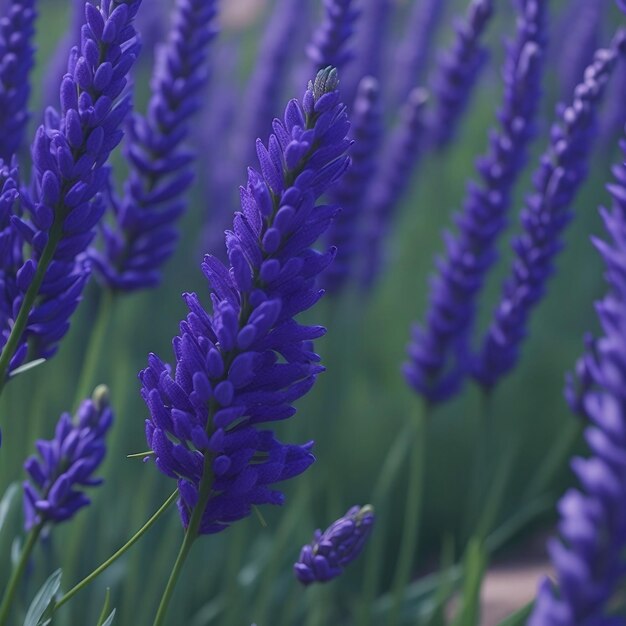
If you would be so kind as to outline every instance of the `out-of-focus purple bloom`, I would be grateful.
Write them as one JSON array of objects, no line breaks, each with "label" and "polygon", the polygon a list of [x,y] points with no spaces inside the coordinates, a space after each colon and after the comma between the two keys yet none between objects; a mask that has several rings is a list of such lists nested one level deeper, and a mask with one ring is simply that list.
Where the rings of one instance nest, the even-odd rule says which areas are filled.
[{"label": "out-of-focus purple bloom", "polygon": [[606,104],[599,120],[599,133],[601,146],[606,149],[612,149],[614,145],[616,136],[620,136],[626,123],[626,110],[624,106],[624,101],[626,101],[626,63],[621,63],[615,71],[615,76],[608,88],[606,99]]},{"label": "out-of-focus purple bloom", "polygon": [[73,46],[78,45],[81,39],[81,31],[84,20],[85,10],[84,12],[85,0],[71,0],[69,11],[69,26],[59,41],[52,56],[46,65],[45,74],[43,80],[43,91],[42,98],[44,111],[47,106],[55,106],[58,101],[59,85],[63,77],[67,70],[68,61],[68,57]]},{"label": "out-of-focus purple bloom", "polygon": [[172,7],[173,2],[169,0],[152,0],[150,3],[150,10],[141,10],[138,15],[135,26],[138,33],[141,39],[142,49],[142,53],[139,59],[139,64],[145,63],[149,66],[154,62],[155,54],[161,42],[165,40],[168,32],[168,16]]},{"label": "out-of-focus purple bloom", "polygon": [[[19,202],[20,194],[19,189],[20,183],[15,158],[10,166],[0,160],[0,320],[9,319],[13,314],[14,303],[19,294],[16,282],[16,273],[23,263],[22,252],[22,242],[18,232],[12,227],[11,217],[17,210],[15,205]],[[11,370],[16,367],[24,360],[26,346],[22,346],[14,355],[9,365]],[[10,332],[10,328],[1,326],[0,345],[5,345]]]},{"label": "out-of-focus purple bloom", "polygon": [[[610,601],[624,585],[624,555],[626,548],[626,396],[626,166],[622,164],[615,169],[617,183],[609,187],[614,201],[612,211],[601,211],[611,242],[596,240],[595,244],[605,263],[609,293],[595,306],[604,335],[598,340],[588,340],[585,352],[577,366],[578,385],[571,380],[567,393],[573,409],[590,423],[584,434],[592,455],[588,458],[573,458],[572,468],[580,483],[581,488],[569,490],[558,503],[560,539],[554,538],[547,544],[556,575],[555,584],[546,578],[540,584],[529,626],[605,626],[623,624],[625,619],[611,613]],[[626,142],[622,142],[622,148],[626,156]]]},{"label": "out-of-focus purple bloom", "polygon": [[109,396],[107,387],[101,386],[94,391],[92,398],[82,402],[73,421],[69,413],[62,414],[56,426],[54,438],[50,440],[38,440],[36,444],[38,455],[29,457],[24,465],[30,479],[24,482],[24,510],[26,531],[41,523],[57,523],[70,519],[77,511],[90,503],[82,488],[102,484],[102,479],[93,476],[106,455],[105,436],[113,421],[113,412],[109,405]]},{"label": "out-of-focus purple bloom", "polygon": [[572,216],[570,207],[576,193],[587,174],[588,162],[595,133],[596,112],[615,64],[626,51],[626,33],[619,30],[610,48],[597,51],[593,63],[585,70],[584,81],[576,88],[573,104],[568,107],[559,107],[560,123],[554,124],[551,133],[551,142],[533,179],[535,192],[527,198],[521,217],[523,233],[514,240],[513,245],[516,256],[511,274],[504,284],[500,303],[494,313],[491,324],[473,367],[474,378],[485,388],[491,388],[515,366],[530,314],[543,295],[548,278],[553,270],[553,260],[561,248],[560,234]]},{"label": "out-of-focus purple bloom", "polygon": [[231,221],[237,197],[233,192],[245,174],[247,166],[254,158],[254,140],[258,137],[265,137],[271,130],[271,121],[279,112],[294,52],[301,44],[298,36],[302,27],[302,12],[308,10],[309,0],[277,0],[264,31],[257,54],[256,61],[242,98],[231,139],[224,148],[228,156],[224,159],[225,163],[214,171],[212,183],[214,188],[207,211],[206,232],[203,239],[213,249],[214,242],[221,237]]},{"label": "out-of-focus purple bloom", "polygon": [[[69,327],[69,318],[76,307],[89,272],[82,254],[95,235],[94,227],[105,210],[99,194],[109,176],[106,161],[123,136],[120,126],[131,108],[129,97],[120,97],[126,86],[128,73],[135,61],[138,47],[132,22],[142,0],[103,0],[100,9],[88,3],[85,7],[86,22],[83,26],[81,49],[74,48],[60,88],[61,114],[51,107],[46,111],[44,123],[38,128],[31,149],[34,168],[33,194],[22,194],[21,205],[29,215],[13,215],[11,224],[30,248],[30,256],[15,274],[19,294],[12,303],[12,316],[2,320],[0,344],[3,348],[0,387],[8,369],[8,360],[23,349],[30,338],[33,356],[47,358],[55,352],[58,343]],[[7,329],[11,329],[11,341],[18,342],[5,350]]]},{"label": "out-of-focus purple bloom", "polygon": [[392,0],[373,0],[361,3],[362,9],[362,14],[359,20],[359,28],[356,34],[355,53],[355,59],[342,79],[342,97],[351,107],[356,96],[358,85],[363,77],[371,76],[382,82],[384,72],[381,71],[384,66],[388,41],[388,29],[394,10]]},{"label": "out-of-focus purple bloom", "polygon": [[516,39],[509,43],[503,75],[505,87],[502,106],[498,116],[501,128],[491,133],[489,151],[477,161],[477,168],[482,180],[481,184],[470,183],[463,209],[456,219],[458,234],[445,233],[446,254],[437,261],[437,274],[432,278],[429,304],[425,325],[414,327],[408,351],[410,360],[403,369],[410,385],[431,402],[443,401],[457,391],[468,370],[469,341],[475,317],[476,301],[488,271],[497,258],[496,241],[506,224],[513,186],[526,161],[526,148],[533,135],[539,99],[545,47],[545,3],[540,0],[525,0],[519,3],[519,15]]},{"label": "out-of-focus purple bloom", "polygon": [[583,79],[584,70],[593,59],[593,55],[599,44],[602,18],[606,13],[606,4],[595,0],[577,0],[572,8],[563,19],[565,23],[561,25],[563,36],[558,47],[555,51],[557,58],[557,69],[559,85],[560,100],[564,102],[570,102],[575,88]]},{"label": "out-of-focus purple bloom", "polygon": [[180,495],[178,503],[183,525],[187,528],[196,506],[197,533],[216,533],[249,514],[253,504],[282,504],[284,495],[268,486],[301,473],[313,462],[312,441],[304,445],[286,445],[277,440],[272,432],[258,428],[262,423],[290,418],[295,412],[292,403],[310,390],[321,368],[311,342],[326,332],[321,326],[301,326],[293,317],[314,305],[323,293],[315,284],[317,275],[329,265],[335,252],[318,253],[311,248],[337,212],[336,206],[315,205],[316,201],[346,171],[349,125],[345,107],[340,103],[336,70],[322,70],[305,93],[302,104],[293,99],[286,107],[283,122],[275,119],[267,148],[259,139],[256,144],[261,173],[249,168],[248,185],[241,189],[241,212],[235,213],[233,230],[226,233],[230,269],[208,254],[202,266],[211,288],[212,313],[206,312],[196,294],[184,294],[190,312],[173,342],[177,365],[173,371],[154,355],[149,356],[149,367],[141,373],[142,395],[151,413],[146,423],[146,437],[161,472],[178,480]]},{"label": "out-of-focus purple bloom", "polygon": [[444,13],[446,0],[421,0],[414,2],[404,36],[398,47],[396,54],[395,68],[392,76],[394,96],[398,102],[403,102],[414,87],[422,84],[430,56],[432,44],[440,21]]},{"label": "out-of-focus purple bloom", "polygon": [[411,176],[424,147],[426,127],[424,121],[424,110],[428,95],[425,90],[418,88],[412,91],[403,108],[400,119],[389,139],[380,159],[380,166],[364,204],[365,222],[364,234],[361,243],[363,249],[364,263],[362,270],[361,283],[364,288],[371,288],[380,270],[382,250],[395,213],[402,198],[411,181]]},{"label": "out-of-focus purple bloom", "polygon": [[468,104],[481,70],[484,66],[488,57],[488,52],[480,42],[493,15],[493,0],[471,0],[466,17],[455,22],[456,35],[452,48],[443,54],[433,81],[432,92],[433,90],[434,110],[429,125],[429,131],[432,143],[439,149],[445,148],[453,139],[459,122]]},{"label": "out-of-focus purple bloom", "polygon": [[354,56],[354,52],[348,47],[348,42],[354,32],[355,23],[361,11],[355,10],[353,0],[324,0],[324,18],[322,22],[314,32],[311,43],[307,46],[307,55],[313,65],[313,74],[329,65],[341,70]]},{"label": "out-of-focus purple bloom", "polygon": [[330,191],[331,198],[342,208],[328,230],[326,241],[331,246],[336,247],[337,253],[334,261],[322,276],[322,284],[329,293],[337,293],[353,276],[357,254],[359,250],[359,237],[364,205],[370,182],[376,168],[378,153],[383,134],[383,122],[378,81],[372,77],[365,77],[361,82],[351,114],[351,137],[354,141],[350,151],[351,167],[334,188]]},{"label": "out-of-focus purple bloom", "polygon": [[152,93],[146,117],[132,116],[124,152],[130,164],[130,174],[126,184],[124,199],[112,199],[115,224],[103,226],[105,251],[92,253],[96,266],[108,287],[115,290],[130,291],[157,285],[161,277],[161,267],[174,251],[178,235],[175,222],[186,209],[187,203],[183,196],[193,181],[193,153],[181,146],[190,132],[190,117],[201,108],[203,93],[209,74],[207,60],[209,44],[215,37],[216,2],[204,0],[177,0],[173,20],[173,26],[167,44],[158,51],[152,83]]},{"label": "out-of-focus purple bloom", "polygon": [[339,576],[347,565],[357,558],[366,543],[374,524],[375,519],[374,510],[371,505],[351,507],[345,515],[334,522],[322,533],[319,529],[315,531],[313,541],[302,548],[299,559],[294,565],[294,574],[302,584],[306,585],[316,582],[326,582]]},{"label": "out-of-focus purple bloom", "polygon": [[0,159],[8,163],[20,147],[29,118],[28,103],[30,92],[29,74],[34,62],[34,53],[33,42],[36,13],[34,0],[12,0],[7,7],[5,16],[0,19]]},{"label": "out-of-focus purple bloom", "polygon": [[[290,63],[293,57],[294,46],[298,45],[294,35],[300,22],[303,0],[278,0],[267,25],[258,51],[257,58],[252,74],[249,79],[242,105],[242,113],[240,123],[240,134],[236,137],[235,151],[243,162],[242,167],[251,161],[254,152],[251,145],[255,137],[265,137],[271,129],[270,121],[275,117],[279,108]],[[241,175],[237,171],[236,176]]]}]

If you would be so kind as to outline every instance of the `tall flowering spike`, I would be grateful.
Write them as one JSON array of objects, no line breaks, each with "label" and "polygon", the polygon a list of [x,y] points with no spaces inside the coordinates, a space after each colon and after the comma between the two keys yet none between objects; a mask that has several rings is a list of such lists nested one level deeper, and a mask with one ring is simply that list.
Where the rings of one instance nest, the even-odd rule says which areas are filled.
[{"label": "tall flowering spike", "polygon": [[363,77],[372,76],[381,81],[384,73],[384,64],[389,40],[388,31],[394,11],[392,0],[371,0],[367,2],[361,2],[362,12],[359,23],[355,46],[356,52],[354,61],[346,73],[349,77],[348,81],[342,79],[342,95],[348,104],[352,107],[357,91],[358,85]]},{"label": "tall flowering spike", "polygon": [[592,60],[594,52],[598,47],[600,39],[602,20],[606,13],[606,4],[595,0],[578,0],[574,5],[573,10],[569,11],[562,28],[564,38],[558,50],[558,62],[557,66],[559,81],[560,100],[566,102],[570,101],[575,88],[582,80],[585,69]]},{"label": "tall flowering spike", "polygon": [[404,101],[412,88],[423,83],[424,74],[430,57],[432,44],[445,9],[446,0],[421,0],[414,3],[406,28],[404,36],[398,47],[395,64],[397,68],[392,77],[394,88],[394,95],[399,102]]},{"label": "tall flowering spike", "polygon": [[299,559],[294,565],[294,574],[302,584],[306,585],[316,582],[326,582],[339,576],[347,565],[358,557],[369,537],[375,521],[374,510],[371,505],[351,507],[345,515],[334,522],[322,533],[319,529],[315,531],[313,541],[302,548]]},{"label": "tall flowering spike", "polygon": [[307,48],[307,55],[314,67],[314,73],[328,66],[342,69],[354,56],[353,51],[349,48],[348,43],[354,32],[355,23],[361,12],[354,8],[354,0],[324,0],[324,19],[315,31],[311,42]]},{"label": "tall flowering spike", "polygon": [[122,97],[127,81],[126,77],[136,58],[138,47],[132,22],[142,0],[102,0],[99,8],[87,2],[80,49],[74,48],[71,53],[67,73],[63,78],[60,89],[61,113],[48,107],[43,125],[38,128],[31,148],[35,183],[32,195],[22,194],[22,206],[27,209],[29,217],[14,215],[11,224],[30,248],[30,256],[16,273],[15,278],[20,294],[14,299],[10,318],[2,319],[0,387],[7,372],[7,357],[12,358],[17,345],[9,345],[4,351],[6,330],[11,328],[11,335],[21,345],[31,338],[33,357],[50,357],[69,326],[69,318],[76,307],[89,272],[83,253],[93,238],[95,226],[103,214],[104,206],[98,194],[104,187],[108,177],[107,158],[123,137],[121,126],[131,107],[129,96]]},{"label": "tall flowering spike", "polygon": [[28,77],[34,63],[34,51],[33,42],[36,13],[34,0],[11,0],[5,11],[5,17],[0,18],[0,158],[8,163],[20,147],[29,118],[28,109],[28,102],[30,94],[30,84]]},{"label": "tall flowering spike", "polygon": [[553,270],[553,261],[562,246],[560,235],[572,216],[571,205],[577,191],[587,174],[591,145],[594,139],[596,112],[613,69],[620,55],[626,54],[626,31],[619,31],[610,48],[597,51],[593,62],[585,72],[584,80],[576,89],[572,106],[560,108],[560,122],[554,125],[551,132],[551,143],[541,160],[534,177],[534,192],[527,199],[521,215],[523,233],[514,240],[515,259],[511,274],[504,284],[500,302],[493,315],[491,324],[473,366],[474,377],[484,388],[491,388],[515,366],[530,314],[543,295],[548,278]]},{"label": "tall flowering spike", "polygon": [[417,88],[412,91],[403,108],[399,122],[389,138],[380,160],[380,166],[364,204],[365,222],[364,232],[361,241],[364,260],[361,278],[361,283],[364,288],[371,288],[380,270],[383,247],[397,209],[410,183],[412,175],[421,155],[425,142],[426,126],[424,122],[424,111],[428,96],[425,90]]},{"label": "tall flowering spike", "polygon": [[410,361],[403,369],[410,385],[430,402],[444,401],[457,391],[467,371],[469,354],[468,345],[476,311],[476,301],[489,270],[497,258],[496,242],[506,224],[512,191],[518,175],[525,165],[527,146],[533,135],[539,99],[545,44],[545,15],[546,3],[540,0],[525,0],[520,3],[516,38],[508,44],[503,76],[505,88],[502,105],[498,115],[500,129],[491,133],[488,153],[477,161],[477,168],[482,182],[469,184],[462,212],[455,219],[459,232],[445,234],[446,252],[437,262],[437,274],[432,278],[429,305],[424,326],[414,326],[412,340],[408,350]]},{"label": "tall flowering spike", "polygon": [[84,487],[98,486],[103,480],[93,476],[104,459],[106,452],[105,437],[113,421],[113,413],[109,403],[108,388],[100,385],[94,392],[92,398],[83,401],[73,419],[68,412],[61,415],[56,427],[54,438],[50,440],[38,440],[36,444],[38,455],[29,457],[23,466],[30,477],[24,484],[24,510],[26,531],[41,523],[57,523],[70,519],[77,511],[91,502],[84,492]]},{"label": "tall flowering spike", "polygon": [[159,50],[152,82],[152,93],[146,118],[135,114],[129,127],[129,137],[125,144],[124,152],[131,166],[123,200],[112,202],[115,224],[103,226],[105,247],[103,253],[93,252],[95,263],[104,281],[111,289],[127,291],[156,286],[161,280],[161,267],[174,251],[178,235],[175,224],[188,205],[183,195],[192,183],[194,155],[181,145],[190,133],[190,119],[201,107],[209,72],[207,59],[209,46],[215,35],[216,0],[176,0],[173,24],[167,43]]},{"label": "tall flowering spike", "polygon": [[310,390],[320,370],[319,358],[312,350],[312,341],[326,332],[321,326],[301,326],[293,317],[314,305],[323,293],[315,286],[317,275],[330,264],[335,251],[320,253],[311,248],[330,223],[337,211],[336,206],[316,205],[316,200],[334,184],[346,169],[349,125],[344,105],[340,104],[336,71],[329,68],[320,72],[305,94],[302,103],[292,100],[285,109],[284,122],[275,119],[267,147],[260,140],[256,141],[260,172],[250,168],[247,187],[241,189],[241,212],[235,213],[233,229],[225,234],[230,268],[208,254],[202,266],[210,286],[211,312],[206,312],[196,294],[184,294],[189,313],[173,342],[176,364],[173,370],[151,354],[148,368],[141,372],[142,394],[151,414],[146,423],[146,436],[160,471],[178,481],[180,496],[178,504],[183,524],[187,529],[192,516],[200,534],[216,533],[249,514],[253,505],[283,503],[283,495],[268,486],[301,473],[313,462],[312,443],[290,446],[275,439],[273,432],[259,428],[262,423],[286,419],[295,413],[292,403]]},{"label": "tall flowering spike", "polygon": [[379,85],[377,80],[372,77],[365,77],[361,82],[351,114],[353,145],[350,150],[351,166],[339,182],[330,192],[330,196],[342,209],[333,221],[328,231],[326,239],[327,243],[338,250],[334,261],[322,276],[323,287],[330,293],[337,293],[353,277],[359,250],[359,236],[363,212],[363,206],[377,163],[377,157],[383,134],[383,124]]},{"label": "tall flowering spike", "polygon": [[466,109],[481,70],[486,62],[488,54],[481,41],[493,14],[493,0],[471,0],[465,19],[459,19],[455,25],[456,36],[453,46],[443,56],[433,82],[433,95],[435,107],[430,124],[431,140],[437,148],[441,149],[447,146],[453,138],[462,115]]},{"label": "tall flowering spike", "polygon": [[[601,211],[611,243],[597,240],[595,244],[605,263],[609,292],[596,307],[603,334],[599,340],[589,340],[584,354],[577,366],[578,384],[572,382],[567,392],[572,408],[590,422],[584,434],[591,453],[588,458],[574,458],[571,465],[580,483],[580,488],[569,490],[558,503],[560,539],[554,538],[547,544],[556,575],[556,585],[548,579],[542,580],[528,626],[560,626],[602,624],[623,624],[623,618],[611,614],[611,601],[624,586],[626,539],[626,371],[626,165],[615,167],[617,182],[609,187],[614,201],[612,211]],[[626,141],[621,146],[626,156]]]}]

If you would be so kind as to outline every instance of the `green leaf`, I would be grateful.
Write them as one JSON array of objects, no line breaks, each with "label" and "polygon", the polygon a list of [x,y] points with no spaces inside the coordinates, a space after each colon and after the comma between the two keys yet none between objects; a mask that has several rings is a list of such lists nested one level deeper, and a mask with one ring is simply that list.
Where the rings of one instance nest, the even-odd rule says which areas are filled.
[{"label": "green leaf", "polygon": [[116,613],[116,609],[113,609],[113,610],[106,620],[100,625],[103,626],[111,626],[113,623],[114,618]]},{"label": "green leaf", "polygon": [[59,590],[61,581],[62,570],[58,569],[49,577],[40,589],[31,604],[29,608],[24,622],[24,626],[41,626],[40,621],[47,609]]},{"label": "green leaf", "polygon": [[47,360],[43,358],[39,358],[29,362],[17,368],[10,373],[9,376],[11,378],[26,372],[33,369],[42,364]]},{"label": "green leaf", "polygon": [[18,491],[19,488],[17,483],[14,482],[8,486],[0,502],[0,531],[1,531],[5,522],[11,506],[14,497]]},{"label": "green leaf", "polygon": [[108,586],[105,593],[105,599],[104,604],[102,609],[96,626],[103,626],[103,623],[105,623],[105,618],[109,611],[110,607],[110,589]]},{"label": "green leaf", "polygon": [[532,610],[535,601],[532,601],[526,605],[510,616],[505,619],[504,621],[500,622],[498,626],[524,626]]}]

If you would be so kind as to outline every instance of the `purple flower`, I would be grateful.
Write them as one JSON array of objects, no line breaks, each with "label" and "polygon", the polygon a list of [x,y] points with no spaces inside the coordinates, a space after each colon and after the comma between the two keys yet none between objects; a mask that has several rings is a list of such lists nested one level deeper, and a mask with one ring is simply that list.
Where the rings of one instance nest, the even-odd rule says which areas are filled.
[{"label": "purple flower", "polygon": [[[367,2],[361,2],[362,14],[359,20],[359,27],[356,38],[354,62],[350,65],[342,80],[342,98],[352,107],[360,80],[366,76],[371,76],[382,82],[381,67],[383,69],[389,41],[388,30],[394,11],[392,0],[371,0]],[[347,74],[348,80],[344,80]]]},{"label": "purple flower", "polygon": [[577,0],[570,11],[567,11],[560,28],[562,39],[558,39],[561,44],[555,52],[557,56],[557,71],[559,79],[559,91],[561,101],[567,102],[571,100],[574,89],[583,79],[584,70],[592,60],[594,52],[598,48],[602,23],[602,19],[606,13],[606,6],[595,0]]},{"label": "purple flower", "polygon": [[93,476],[106,455],[105,436],[113,421],[113,412],[109,405],[108,388],[100,385],[94,392],[92,398],[82,402],[73,420],[69,413],[62,414],[56,426],[54,439],[48,440],[38,440],[36,446],[39,456],[30,456],[24,465],[30,479],[24,482],[24,511],[26,532],[38,524],[48,522],[57,523],[70,519],[77,511],[90,503],[82,488],[102,484],[102,480]]},{"label": "purple flower", "polygon": [[294,573],[298,580],[305,585],[315,582],[326,582],[339,576],[347,565],[357,558],[364,546],[371,532],[375,521],[374,510],[371,505],[351,507],[345,515],[334,522],[322,533],[319,529],[315,531],[313,541],[302,548],[299,559],[294,565]]},{"label": "purple flower", "polygon": [[130,173],[122,200],[113,199],[114,225],[103,225],[105,248],[103,253],[93,252],[94,260],[103,280],[111,289],[127,291],[156,286],[161,280],[161,267],[174,251],[178,235],[175,223],[188,206],[183,196],[193,181],[193,154],[180,146],[190,133],[190,117],[201,108],[208,76],[207,57],[209,45],[215,36],[216,1],[202,0],[177,0],[171,32],[167,43],[158,51],[147,117],[133,115],[124,151],[130,165]]},{"label": "purple flower", "polygon": [[308,0],[277,0],[264,31],[257,53],[256,61],[240,103],[231,140],[222,149],[226,152],[227,158],[222,157],[220,165],[214,169],[211,192],[203,241],[212,251],[218,236],[220,242],[225,229],[232,219],[237,196],[233,193],[254,156],[254,138],[266,136],[271,130],[271,121],[280,111],[282,97],[291,62],[298,45],[302,19],[302,12],[307,10]]},{"label": "purple flower", "polygon": [[354,54],[347,44],[354,32],[355,23],[360,14],[360,10],[355,10],[353,0],[324,0],[324,19],[313,34],[312,41],[307,48],[307,55],[313,65],[314,73],[328,66],[332,66],[340,70],[353,58]]},{"label": "purple flower", "polygon": [[531,311],[542,298],[547,280],[553,270],[553,260],[561,248],[560,234],[572,217],[570,207],[577,191],[587,174],[590,150],[594,137],[596,111],[612,71],[620,55],[626,53],[626,32],[619,31],[610,48],[597,51],[593,62],[585,72],[584,81],[576,88],[573,104],[568,107],[560,107],[560,123],[552,126],[550,146],[541,159],[540,166],[533,179],[535,191],[527,199],[521,217],[523,233],[514,240],[513,246],[516,256],[511,274],[504,284],[500,303],[495,311],[481,350],[473,366],[474,377],[484,388],[491,388],[515,366]]},{"label": "purple flower", "polygon": [[61,80],[67,70],[68,61],[68,57],[73,46],[77,45],[81,39],[81,31],[84,20],[85,12],[84,10],[85,0],[71,0],[69,11],[69,24],[65,32],[58,42],[52,55],[46,64],[43,81],[43,91],[42,98],[44,109],[48,106],[54,106],[58,100],[59,86]]},{"label": "purple flower", "polygon": [[445,0],[421,0],[414,3],[411,11],[403,38],[398,47],[394,71],[392,77],[394,88],[394,97],[400,102],[404,101],[413,87],[422,84],[431,52],[432,43],[437,32],[437,28],[444,13]]},{"label": "purple flower", "polygon": [[383,135],[383,122],[378,81],[371,77],[365,77],[360,84],[351,115],[353,145],[350,150],[351,166],[335,187],[330,192],[331,198],[342,208],[328,230],[326,240],[328,244],[337,248],[337,254],[333,262],[322,276],[323,287],[330,293],[337,293],[353,276],[359,250],[359,237],[363,207],[377,163],[378,151]]},{"label": "purple flower", "polygon": [[466,17],[455,22],[456,37],[452,48],[443,55],[433,83],[433,97],[435,108],[429,126],[431,140],[437,148],[441,149],[450,144],[463,113],[466,109],[471,95],[481,70],[485,64],[488,56],[487,51],[481,44],[481,40],[493,14],[493,0],[471,0]]},{"label": "purple flower", "polygon": [[431,402],[445,400],[457,391],[468,370],[469,349],[468,344],[476,313],[476,301],[489,270],[497,259],[496,241],[506,225],[513,187],[526,161],[526,148],[534,133],[535,121],[539,101],[545,42],[545,3],[537,0],[525,0],[519,4],[520,9],[516,39],[509,43],[503,75],[505,86],[502,106],[498,115],[500,130],[491,132],[488,153],[477,161],[477,169],[482,179],[481,184],[470,183],[462,212],[455,218],[459,233],[445,233],[446,254],[437,260],[437,274],[432,278],[429,305],[424,326],[414,326],[409,351],[410,362],[403,368],[409,384]]},{"label": "purple flower", "polygon": [[[21,205],[29,215],[13,215],[12,226],[30,249],[30,255],[16,273],[15,280],[20,293],[13,301],[11,317],[2,320],[0,386],[4,383],[9,361],[29,338],[33,338],[33,356],[47,358],[55,352],[58,343],[69,327],[69,317],[76,307],[89,273],[83,253],[95,234],[94,228],[105,209],[98,193],[104,188],[108,175],[106,161],[123,136],[120,126],[131,108],[129,97],[120,97],[126,86],[127,74],[135,61],[138,47],[132,22],[142,0],[103,0],[100,9],[88,2],[85,6],[86,22],[82,29],[81,48],[72,50],[67,73],[62,80],[60,90],[61,114],[52,108],[47,109],[44,123],[38,129],[31,149],[34,168],[34,185],[32,194],[21,193]],[[5,343],[5,330],[12,327],[10,340]]]},{"label": "purple flower", "polygon": [[315,285],[317,275],[329,265],[335,252],[318,253],[310,247],[328,227],[338,208],[314,203],[342,175],[348,165],[346,136],[349,126],[345,108],[339,101],[337,73],[329,68],[318,73],[301,102],[293,100],[285,108],[284,121],[275,120],[267,148],[259,139],[256,144],[261,173],[249,168],[248,185],[241,189],[241,212],[235,213],[233,229],[225,234],[230,268],[208,254],[202,266],[211,288],[212,313],[206,312],[196,294],[184,294],[189,313],[173,343],[176,365],[173,370],[154,355],[150,355],[148,368],[141,372],[142,394],[151,414],[146,423],[146,437],[161,472],[177,480],[180,493],[178,504],[183,524],[187,528],[194,513],[195,530],[202,534],[219,532],[233,522],[248,515],[253,505],[283,503],[283,495],[268,486],[301,473],[313,462],[312,441],[304,445],[282,444],[271,431],[259,429],[262,423],[290,418],[295,412],[292,403],[310,390],[321,368],[311,342],[326,332],[321,326],[302,326],[293,317],[314,305],[323,293]]},{"label": "purple flower", "polygon": [[365,223],[361,243],[364,260],[364,265],[362,269],[361,281],[363,288],[370,288],[380,271],[382,250],[396,211],[409,185],[414,170],[424,147],[426,127],[424,121],[424,110],[427,100],[427,93],[422,89],[417,88],[412,91],[403,107],[399,121],[387,141],[380,159],[380,165],[364,203],[363,207]]},{"label": "purple flower", "polygon": [[36,16],[34,0],[11,0],[5,11],[5,16],[0,19],[0,159],[8,163],[20,147],[29,118],[27,105],[30,93],[30,85],[28,77],[34,63],[33,39],[34,35],[34,23]]},{"label": "purple flower", "polygon": [[[592,454],[587,458],[573,458],[572,468],[580,483],[580,488],[569,490],[558,503],[560,539],[554,538],[547,544],[556,575],[556,583],[544,578],[540,586],[529,626],[605,626],[623,624],[625,620],[611,613],[610,601],[624,585],[624,556],[626,549],[626,222],[626,166],[622,164],[614,169],[618,182],[608,187],[614,199],[612,211],[600,210],[611,242],[596,240],[595,244],[605,263],[609,292],[596,307],[603,334],[599,340],[588,340],[585,352],[577,366],[578,384],[571,380],[566,394],[574,411],[582,415],[589,423],[584,435]],[[626,142],[622,142],[622,148],[626,156]]]}]

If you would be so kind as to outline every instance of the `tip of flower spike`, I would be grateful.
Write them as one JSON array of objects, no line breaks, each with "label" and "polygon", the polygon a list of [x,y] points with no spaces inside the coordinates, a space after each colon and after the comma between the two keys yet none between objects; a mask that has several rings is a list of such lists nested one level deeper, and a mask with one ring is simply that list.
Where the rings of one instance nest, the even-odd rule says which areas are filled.
[{"label": "tip of flower spike", "polygon": [[355,514],[354,518],[358,525],[360,523],[364,520],[363,519],[374,516],[375,511],[373,506],[370,504],[366,504]]},{"label": "tip of flower spike", "polygon": [[101,384],[96,387],[92,395],[92,400],[97,410],[100,411],[110,405],[110,395],[109,388],[105,385]]},{"label": "tip of flower spike", "polygon": [[337,69],[331,66],[328,66],[318,72],[314,81],[310,83],[309,88],[313,93],[315,101],[319,100],[323,95],[334,91],[338,88],[339,82]]}]

